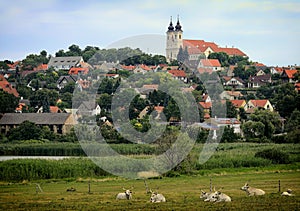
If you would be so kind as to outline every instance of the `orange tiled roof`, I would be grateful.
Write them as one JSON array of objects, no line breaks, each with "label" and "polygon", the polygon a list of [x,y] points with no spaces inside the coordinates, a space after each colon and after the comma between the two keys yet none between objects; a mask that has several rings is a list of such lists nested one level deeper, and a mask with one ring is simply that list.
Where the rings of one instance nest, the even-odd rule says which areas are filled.
[{"label": "orange tiled roof", "polygon": [[218,48],[218,49],[214,51],[216,52],[224,52],[228,54],[229,55],[234,56],[232,55],[239,56],[247,56],[247,55],[237,48]]},{"label": "orange tiled roof", "polygon": [[208,109],[212,107],[212,103],[210,102],[199,102],[200,106],[205,109]]},{"label": "orange tiled roof", "polygon": [[269,100],[250,100],[251,103],[256,107],[264,107],[268,101]]},{"label": "orange tiled roof", "polygon": [[164,106],[155,106],[154,109],[156,111],[159,113],[163,112],[164,108]]},{"label": "orange tiled roof", "polygon": [[291,70],[284,70],[289,79],[292,79],[294,77],[294,73],[295,75],[298,71],[295,69]]},{"label": "orange tiled roof", "polygon": [[58,108],[60,107],[54,106],[50,106],[50,113],[58,113],[62,111]]},{"label": "orange tiled roof", "polygon": [[69,74],[72,75],[77,75],[79,73],[87,74],[89,70],[87,69],[89,68],[77,67],[71,67],[69,71]]},{"label": "orange tiled roof", "polygon": [[16,97],[19,97],[19,94],[16,89],[12,87],[10,83],[7,81],[3,75],[0,75],[0,89],[1,89],[6,92],[10,94],[12,94]]},{"label": "orange tiled roof", "polygon": [[221,65],[218,59],[201,59],[200,62],[201,62],[203,66],[212,67],[221,67]]},{"label": "orange tiled roof", "polygon": [[47,70],[48,69],[48,65],[46,64],[41,64],[39,65],[32,70],[37,71]]},{"label": "orange tiled roof", "polygon": [[186,77],[186,73],[182,70],[169,70],[168,73],[169,73],[176,77]]},{"label": "orange tiled roof", "polygon": [[211,74],[213,71],[213,69],[211,68],[198,68],[198,71],[200,74],[207,73]]},{"label": "orange tiled roof", "polygon": [[121,65],[121,67],[125,70],[133,70],[136,66],[131,65],[127,66],[125,65]]},{"label": "orange tiled roof", "polygon": [[231,103],[237,108],[243,107],[242,106],[245,102],[245,100],[230,100]]}]

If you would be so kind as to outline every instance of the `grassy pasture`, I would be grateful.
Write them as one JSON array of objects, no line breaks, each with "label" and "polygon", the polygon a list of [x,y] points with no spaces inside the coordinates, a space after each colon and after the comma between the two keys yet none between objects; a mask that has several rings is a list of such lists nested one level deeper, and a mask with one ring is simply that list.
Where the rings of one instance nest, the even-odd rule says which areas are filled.
[{"label": "grassy pasture", "polygon": [[[21,183],[16,183],[0,182],[0,210],[300,210],[300,172],[296,170],[270,171],[254,171],[217,174],[212,173],[208,176],[183,176],[172,178],[152,179],[147,180],[148,185],[154,190],[158,188],[158,191],[164,194],[167,200],[166,203],[153,204],[149,202],[150,195],[145,192],[144,180],[128,180],[115,177],[110,177],[86,179],[79,178],[75,180],[43,180],[32,182],[24,181]],[[231,203],[216,203],[204,202],[199,198],[200,194],[200,189],[209,190],[209,181],[211,177],[212,183],[217,189],[222,187],[224,192],[233,198]],[[247,197],[245,193],[239,189],[244,185],[245,181],[249,181],[250,185],[260,188],[266,191],[266,195],[259,197]],[[134,185],[133,194],[133,199],[130,201],[118,201],[114,198],[118,192],[122,192],[122,187],[130,187]],[[281,191],[291,188],[296,196],[290,197],[282,197],[278,192],[278,180],[281,180]],[[36,187],[35,182],[39,183],[44,192],[36,192]],[[66,190],[71,187],[76,188],[76,192],[67,192]],[[91,193],[88,193],[88,186],[90,180]]]}]

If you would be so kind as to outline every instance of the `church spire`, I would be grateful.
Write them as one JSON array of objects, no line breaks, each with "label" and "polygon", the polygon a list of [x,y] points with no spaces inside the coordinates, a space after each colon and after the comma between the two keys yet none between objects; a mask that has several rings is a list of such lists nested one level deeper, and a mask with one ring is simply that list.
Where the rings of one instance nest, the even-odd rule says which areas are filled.
[{"label": "church spire", "polygon": [[170,18],[170,23],[168,29],[168,31],[174,31],[174,29],[172,21],[172,15]]},{"label": "church spire", "polygon": [[178,31],[182,31],[181,27],[182,28],[181,24],[180,26],[179,16],[178,14],[177,19],[177,23],[175,27],[175,30]]}]

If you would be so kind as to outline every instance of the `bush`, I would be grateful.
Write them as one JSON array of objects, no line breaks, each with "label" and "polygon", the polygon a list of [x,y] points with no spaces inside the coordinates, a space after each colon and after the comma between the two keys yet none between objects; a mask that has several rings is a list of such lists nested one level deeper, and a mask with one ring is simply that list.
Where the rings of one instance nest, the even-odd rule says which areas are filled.
[{"label": "bush", "polygon": [[289,154],[286,153],[277,149],[273,148],[269,149],[268,149],[260,151],[255,154],[255,157],[258,157],[271,160],[273,164],[286,164],[291,163],[291,160]]}]

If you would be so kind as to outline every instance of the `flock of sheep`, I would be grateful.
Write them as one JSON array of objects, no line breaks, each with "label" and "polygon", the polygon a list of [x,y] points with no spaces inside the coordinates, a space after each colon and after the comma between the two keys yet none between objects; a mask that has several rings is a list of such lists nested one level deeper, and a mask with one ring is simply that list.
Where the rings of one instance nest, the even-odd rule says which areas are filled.
[{"label": "flock of sheep", "polygon": [[[231,197],[220,191],[221,190],[215,191],[215,188],[214,191],[210,192],[206,192],[202,190],[201,189],[201,193],[200,198],[207,202],[231,202]],[[250,187],[247,182],[242,188],[240,189],[246,192],[248,196],[255,196],[264,195],[265,193],[266,192],[261,189]],[[123,188],[124,192],[118,193],[116,197],[117,200],[128,200],[132,199],[132,191],[128,189]],[[150,202],[154,203],[165,202],[166,202],[166,198],[161,194],[154,192],[150,190],[151,193]],[[287,191],[281,193],[282,196],[292,196],[292,192],[289,188]]]}]

